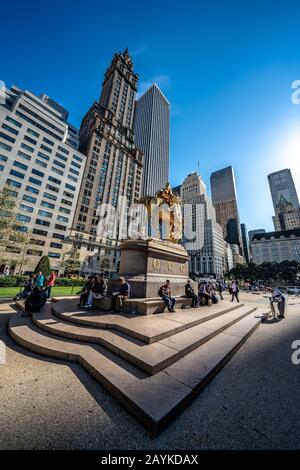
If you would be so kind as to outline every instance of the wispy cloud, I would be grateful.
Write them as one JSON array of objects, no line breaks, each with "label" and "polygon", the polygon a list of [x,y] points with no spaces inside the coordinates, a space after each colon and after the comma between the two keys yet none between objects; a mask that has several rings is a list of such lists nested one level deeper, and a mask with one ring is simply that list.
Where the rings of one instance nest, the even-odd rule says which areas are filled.
[{"label": "wispy cloud", "polygon": [[129,50],[130,55],[134,58],[143,54],[149,53],[148,52],[148,46],[145,44],[133,50]]},{"label": "wispy cloud", "polygon": [[171,80],[169,76],[167,75],[154,75],[154,76],[145,81],[141,81],[139,84],[138,90],[137,97],[138,98],[144,94],[155,82],[158,86],[164,93],[171,88]]}]

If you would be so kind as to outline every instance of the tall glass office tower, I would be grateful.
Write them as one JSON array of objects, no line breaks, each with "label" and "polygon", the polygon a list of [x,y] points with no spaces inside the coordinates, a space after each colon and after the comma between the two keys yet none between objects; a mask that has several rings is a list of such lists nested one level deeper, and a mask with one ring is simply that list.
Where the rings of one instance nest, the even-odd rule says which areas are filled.
[{"label": "tall glass office tower", "polygon": [[230,166],[215,172],[211,174],[211,189],[212,201],[216,211],[217,222],[222,226],[224,238],[229,244],[237,245],[240,247],[240,251],[242,254],[242,241],[238,210],[236,189],[233,168]]},{"label": "tall glass office tower", "polygon": [[142,194],[154,196],[159,189],[165,186],[169,179],[169,153],[170,131],[170,104],[157,85],[153,84],[143,96],[136,101],[134,124],[134,130],[136,137],[136,145],[141,148],[144,154],[144,173]]}]

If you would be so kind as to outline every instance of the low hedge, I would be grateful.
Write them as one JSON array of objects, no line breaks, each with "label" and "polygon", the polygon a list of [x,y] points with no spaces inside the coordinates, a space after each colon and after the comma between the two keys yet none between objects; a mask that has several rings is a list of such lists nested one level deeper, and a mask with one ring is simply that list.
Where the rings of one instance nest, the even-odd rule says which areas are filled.
[{"label": "low hedge", "polygon": [[84,278],[69,278],[57,277],[55,285],[58,286],[80,286],[84,285],[86,281],[85,280]]},{"label": "low hedge", "polygon": [[22,285],[28,278],[28,276],[17,275],[15,276],[0,276],[0,287],[17,287]]},{"label": "low hedge", "polygon": [[[19,287],[23,285],[25,281],[29,279],[29,276],[15,275],[17,276],[0,276],[0,288],[3,287]],[[82,286],[86,282],[84,278],[57,278],[55,284],[58,286]]]}]

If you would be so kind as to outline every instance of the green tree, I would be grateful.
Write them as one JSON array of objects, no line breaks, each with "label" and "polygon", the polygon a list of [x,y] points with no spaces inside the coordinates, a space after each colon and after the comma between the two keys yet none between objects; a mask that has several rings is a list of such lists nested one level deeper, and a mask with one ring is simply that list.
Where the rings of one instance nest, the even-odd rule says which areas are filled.
[{"label": "green tree", "polygon": [[0,264],[5,264],[19,266],[19,272],[26,260],[26,253],[30,243],[30,235],[23,223],[19,220],[17,211],[18,209],[18,202],[12,194],[12,192],[9,186],[5,186],[0,192]]},{"label": "green tree", "polygon": [[79,258],[79,251],[78,244],[77,244],[73,242],[69,242],[71,243],[65,245],[65,250],[63,253],[62,257],[61,268],[63,268],[65,272],[64,274],[67,275],[71,272],[74,273],[74,271],[78,271],[80,270],[80,266],[81,264]]},{"label": "green tree", "polygon": [[37,273],[42,272],[46,278],[47,277],[49,276],[51,271],[50,262],[48,256],[45,255],[44,257],[43,255],[37,264],[35,271],[36,275]]}]

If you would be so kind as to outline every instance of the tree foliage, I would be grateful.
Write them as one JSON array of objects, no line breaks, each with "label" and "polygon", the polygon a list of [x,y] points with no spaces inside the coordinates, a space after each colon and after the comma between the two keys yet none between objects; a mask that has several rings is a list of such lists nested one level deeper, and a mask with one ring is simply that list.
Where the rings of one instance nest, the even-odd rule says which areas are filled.
[{"label": "tree foliage", "polygon": [[42,272],[46,278],[47,277],[49,276],[51,271],[50,262],[48,256],[44,255],[46,256],[42,256],[37,265],[35,269],[35,273],[37,274],[40,272]]},{"label": "tree foliage", "polygon": [[296,261],[283,261],[280,263],[274,263],[266,262],[259,265],[252,263],[242,265],[238,265],[230,271],[227,275],[228,277],[238,279],[236,280],[259,281],[267,282],[270,281],[283,281],[287,283],[293,284],[299,282],[300,270],[300,263]]},{"label": "tree foliage", "polygon": [[17,210],[18,206],[17,200],[13,197],[12,192],[8,186],[5,186],[0,192],[0,263],[5,264],[18,266],[20,271],[27,258],[26,256],[27,250],[30,245],[30,233],[24,225],[18,218]]}]

